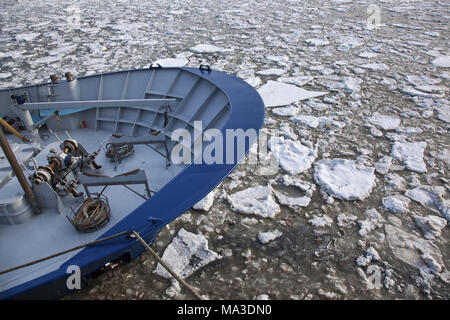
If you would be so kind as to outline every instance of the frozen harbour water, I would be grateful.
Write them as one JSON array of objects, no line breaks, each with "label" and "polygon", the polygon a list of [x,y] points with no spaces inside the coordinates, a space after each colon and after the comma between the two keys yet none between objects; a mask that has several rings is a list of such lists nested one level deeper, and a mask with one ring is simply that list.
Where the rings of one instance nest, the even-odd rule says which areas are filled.
[{"label": "frozen harbour water", "polygon": [[[7,0],[0,2],[0,87],[17,86],[47,80],[49,75],[70,71],[76,76],[132,68],[147,67],[151,64],[197,66],[204,64],[239,76],[258,89],[267,105],[265,129],[281,129],[277,170],[264,170],[242,163],[214,192],[162,230],[153,247],[161,255],[167,257],[177,242],[183,249],[178,270],[202,294],[218,299],[450,299],[450,289],[448,268],[450,161],[448,85],[450,78],[448,32],[449,4],[444,1],[394,1],[376,3],[381,11],[381,26],[369,29],[367,9],[374,1],[241,1],[237,2],[223,1],[112,1]],[[88,287],[67,299],[175,299],[190,298],[189,294],[175,283],[153,272],[158,267],[151,255],[146,254],[134,262],[120,266],[94,279]],[[367,282],[371,265],[379,269],[381,277],[381,289],[368,289]],[[199,268],[186,267],[190,256],[198,262]]]}]

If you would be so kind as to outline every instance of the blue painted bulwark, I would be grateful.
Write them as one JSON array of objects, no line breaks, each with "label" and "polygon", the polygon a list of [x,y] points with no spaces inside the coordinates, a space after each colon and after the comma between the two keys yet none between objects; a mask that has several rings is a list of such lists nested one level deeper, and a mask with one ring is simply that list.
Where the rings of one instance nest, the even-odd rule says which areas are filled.
[{"label": "blue painted bulwark", "polygon": [[[236,159],[233,164],[192,164],[186,167],[154,195],[99,237],[104,238],[125,231],[137,231],[147,242],[152,243],[154,239],[162,228],[194,205],[224,180],[237,165],[240,159]],[[126,236],[118,238],[96,245],[85,248],[63,264],[56,270],[45,275],[0,293],[0,298],[4,299],[13,298],[57,298],[68,293],[66,282],[68,276],[66,272],[68,265],[76,265],[81,268],[83,277],[87,279],[91,273],[110,261],[127,253],[134,259],[144,252],[144,248],[139,242]],[[255,89],[241,79],[223,72],[213,70],[209,72],[192,68],[166,68],[173,70],[174,75],[182,71],[194,75],[211,83],[225,94],[229,103],[229,116],[220,130],[225,138],[227,129],[254,129],[258,131],[262,128],[265,111],[263,101]],[[251,141],[244,147],[247,155],[251,145],[256,141]],[[82,79],[99,76],[99,75],[78,78]],[[130,72],[143,70],[128,70]],[[234,154],[237,154],[236,144]]]}]

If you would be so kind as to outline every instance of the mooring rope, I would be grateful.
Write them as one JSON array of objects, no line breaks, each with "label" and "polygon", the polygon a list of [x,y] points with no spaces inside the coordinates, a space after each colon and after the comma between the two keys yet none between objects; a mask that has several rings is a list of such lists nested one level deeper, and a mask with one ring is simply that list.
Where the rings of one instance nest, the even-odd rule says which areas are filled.
[{"label": "mooring rope", "polygon": [[132,230],[132,235],[134,235],[148,250],[158,261],[172,276],[190,291],[194,296],[200,300],[204,300],[204,298],[188,284],[174,271],[167,265],[167,263],[162,260],[157,254],[145,241],[137,232],[133,231]]},{"label": "mooring rope", "polygon": [[129,233],[128,231],[125,231],[120,233],[104,238],[89,242],[58,253],[53,254],[44,258],[43,258],[29,262],[25,264],[14,267],[6,270],[0,271],[0,275],[33,265],[42,262],[59,256],[88,246],[100,243],[111,239],[116,238]]},{"label": "mooring rope", "polygon": [[172,276],[191,292],[194,296],[200,300],[204,300],[204,298],[187,283],[169,266],[158,255],[145,241],[137,232],[133,231],[129,232],[124,230],[123,232],[104,238],[89,242],[58,253],[53,254],[44,258],[32,261],[6,270],[0,271],[0,275],[4,274],[20,269],[54,258],[76,250],[96,244],[122,236],[127,234],[131,237],[134,237],[141,242],[144,246],[158,261]]}]

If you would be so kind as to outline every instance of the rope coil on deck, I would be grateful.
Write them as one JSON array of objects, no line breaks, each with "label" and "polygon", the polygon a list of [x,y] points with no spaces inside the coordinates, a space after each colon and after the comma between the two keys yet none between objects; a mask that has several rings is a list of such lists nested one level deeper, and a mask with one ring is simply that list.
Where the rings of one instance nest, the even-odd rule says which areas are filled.
[{"label": "rope coil on deck", "polygon": [[113,161],[120,160],[130,155],[134,152],[134,149],[133,144],[126,144],[119,146],[115,147],[112,143],[108,143],[106,146],[106,151],[105,156]]},{"label": "rope coil on deck", "polygon": [[97,230],[109,222],[110,218],[110,207],[106,198],[102,197],[96,198],[88,198],[80,207],[73,218],[68,218],[77,231],[84,233],[92,232]]}]

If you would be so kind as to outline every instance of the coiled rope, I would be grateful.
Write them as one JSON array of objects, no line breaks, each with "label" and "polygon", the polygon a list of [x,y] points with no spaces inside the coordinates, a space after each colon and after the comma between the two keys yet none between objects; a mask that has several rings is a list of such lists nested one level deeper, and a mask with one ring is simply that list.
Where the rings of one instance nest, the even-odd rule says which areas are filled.
[{"label": "coiled rope", "polygon": [[125,144],[117,147],[112,144],[113,143],[108,143],[106,146],[106,151],[105,156],[113,161],[119,160],[124,158],[130,155],[134,152],[134,148],[132,144]]},{"label": "coiled rope", "polygon": [[76,229],[77,231],[85,233],[92,232],[97,230],[107,223],[110,219],[110,208],[108,204],[104,199],[100,198],[88,198],[80,207],[73,218],[73,219],[68,218],[72,224]]}]

